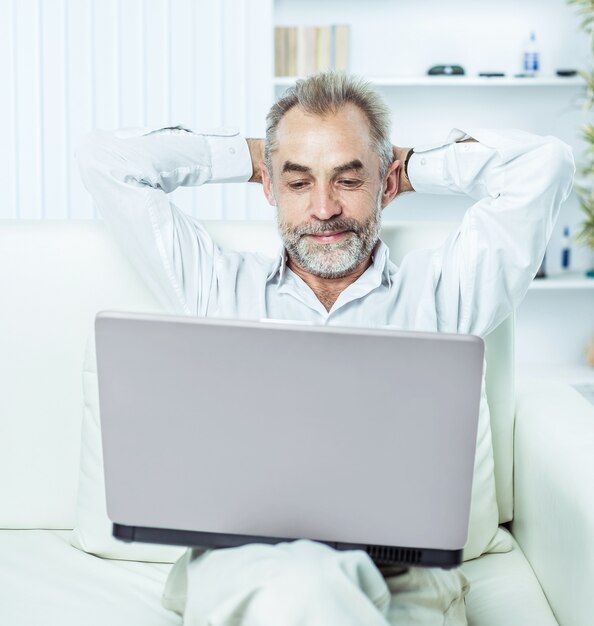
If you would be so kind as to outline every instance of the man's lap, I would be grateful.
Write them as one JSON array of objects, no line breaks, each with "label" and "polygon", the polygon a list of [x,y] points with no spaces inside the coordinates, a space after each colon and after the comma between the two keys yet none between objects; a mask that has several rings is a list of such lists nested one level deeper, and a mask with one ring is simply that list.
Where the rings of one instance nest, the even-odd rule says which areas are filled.
[{"label": "man's lap", "polygon": [[337,551],[320,543],[303,540],[275,545],[254,544],[200,554],[189,549],[174,566],[167,580],[163,596],[163,606],[184,616],[184,626],[277,626],[281,623],[285,626],[301,625],[380,626],[401,624],[425,626],[466,626],[464,597],[469,589],[468,581],[460,571],[412,567],[399,573],[385,571],[383,576],[363,551]]}]

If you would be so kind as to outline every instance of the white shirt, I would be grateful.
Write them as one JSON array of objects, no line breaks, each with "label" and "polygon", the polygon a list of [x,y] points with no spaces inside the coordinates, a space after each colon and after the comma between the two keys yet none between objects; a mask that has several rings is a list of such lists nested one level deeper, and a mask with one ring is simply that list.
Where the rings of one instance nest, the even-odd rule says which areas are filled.
[{"label": "white shirt", "polygon": [[[252,165],[246,141],[238,132],[223,130],[199,134],[177,127],[166,129],[127,129],[89,134],[77,151],[82,177],[99,210],[131,260],[167,309],[180,314],[241,319],[286,319],[345,326],[391,326],[402,329],[466,333],[483,336],[496,327],[521,302],[540,264],[560,206],[570,193],[575,167],[569,146],[554,137],[543,137],[516,130],[453,129],[444,142],[416,147],[408,165],[408,176],[417,193],[466,194],[477,200],[441,248],[412,251],[397,266],[389,260],[388,247],[381,241],[375,249],[372,265],[340,295],[328,312],[305,282],[286,266],[284,250],[274,257],[220,250],[197,220],[181,211],[169,201],[167,194],[181,185],[198,185],[211,182],[245,182],[251,177]],[[477,142],[455,143],[472,136]]]}]

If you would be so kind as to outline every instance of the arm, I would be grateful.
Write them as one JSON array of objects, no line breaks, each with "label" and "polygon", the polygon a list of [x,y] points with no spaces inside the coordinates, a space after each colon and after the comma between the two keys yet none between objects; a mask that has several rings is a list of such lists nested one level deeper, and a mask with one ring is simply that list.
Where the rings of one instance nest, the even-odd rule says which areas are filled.
[{"label": "arm", "polygon": [[570,148],[555,137],[543,137],[516,130],[474,130],[467,133],[454,129],[446,141],[436,145],[416,147],[408,166],[408,175],[415,191],[436,194],[465,194],[477,201],[466,212],[460,225],[430,257],[416,257],[421,262],[432,266],[438,322],[440,331],[484,335],[491,331],[519,305],[540,265],[561,204],[569,195],[575,170]]},{"label": "arm", "polygon": [[218,250],[205,230],[196,220],[179,210],[166,195],[178,187],[215,182],[247,181],[251,172],[251,163],[247,143],[239,133],[224,130],[201,134],[176,127],[156,130],[138,129],[125,129],[113,132],[96,131],[87,136],[76,151],[82,179],[100,213],[125,253],[158,298],[171,312],[204,315],[215,280],[215,260]]}]

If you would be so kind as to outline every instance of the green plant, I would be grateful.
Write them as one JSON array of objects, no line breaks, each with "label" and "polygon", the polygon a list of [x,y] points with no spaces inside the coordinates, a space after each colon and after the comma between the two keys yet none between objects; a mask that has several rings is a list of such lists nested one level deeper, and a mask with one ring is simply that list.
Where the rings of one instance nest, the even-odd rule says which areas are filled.
[{"label": "green plant", "polygon": [[[594,249],[594,124],[588,123],[581,127],[582,135],[587,144],[585,164],[578,169],[583,177],[581,181],[575,188],[580,200],[580,206],[586,216],[579,232],[576,236],[576,240]],[[567,0],[568,4],[577,7],[578,14],[581,18],[581,27],[589,34],[591,51],[594,55],[594,0]],[[592,66],[587,70],[578,71],[585,81],[585,97],[584,108],[591,111],[594,107],[594,67]]]}]

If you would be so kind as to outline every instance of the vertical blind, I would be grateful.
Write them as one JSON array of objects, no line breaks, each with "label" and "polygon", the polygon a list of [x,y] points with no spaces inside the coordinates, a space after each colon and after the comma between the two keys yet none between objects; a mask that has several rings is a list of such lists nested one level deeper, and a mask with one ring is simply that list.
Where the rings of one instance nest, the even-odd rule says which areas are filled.
[{"label": "vertical blind", "polygon": [[[159,127],[181,123],[197,131],[220,126],[237,127],[248,136],[263,136],[265,114],[272,101],[272,36],[268,31],[273,0],[0,0],[0,62],[4,82],[0,92],[0,118],[4,125],[0,145],[0,218],[39,219],[92,219],[97,217],[91,200],[80,180],[74,155],[79,140],[93,128],[110,129],[129,126]],[[202,219],[271,217],[260,190],[248,185],[207,185],[199,189],[184,188],[172,193],[174,202],[184,210]]]}]

